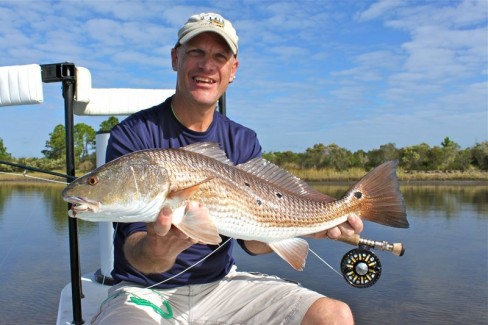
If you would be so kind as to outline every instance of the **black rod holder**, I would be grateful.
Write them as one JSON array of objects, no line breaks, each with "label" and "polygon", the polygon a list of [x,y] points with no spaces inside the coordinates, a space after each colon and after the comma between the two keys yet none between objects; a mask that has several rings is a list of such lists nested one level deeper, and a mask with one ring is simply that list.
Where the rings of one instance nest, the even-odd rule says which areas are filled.
[{"label": "black rod holder", "polygon": [[[75,64],[68,62],[63,63],[49,64],[41,65],[41,71],[42,81],[47,83],[54,82],[62,82],[62,91],[64,100],[65,116],[66,154],[66,178],[69,183],[75,178],[74,138],[73,134],[74,130],[74,112],[73,103],[75,90],[76,74],[76,69]],[[72,324],[77,325],[84,324],[82,313],[82,307],[81,303],[82,293],[78,238],[78,226],[76,218],[68,218],[69,241],[70,259],[72,298],[73,316],[73,320]],[[71,209],[71,204],[68,204],[68,210]]]},{"label": "black rod holder", "polygon": [[[81,274],[79,256],[78,229],[77,218],[68,218],[69,226],[69,239],[70,255],[71,277],[72,293],[73,315],[73,324],[77,325],[84,323],[82,316],[81,298],[82,294],[81,281]],[[66,143],[66,172],[68,176],[75,176],[74,140],[73,131],[74,133],[74,119],[73,106],[75,77],[74,72],[74,64],[72,69],[63,70],[64,66],[60,69],[62,73],[66,72],[73,71],[73,75],[68,74],[63,76],[63,92],[65,107],[65,121]],[[68,204],[68,210],[71,209],[71,204]]]}]

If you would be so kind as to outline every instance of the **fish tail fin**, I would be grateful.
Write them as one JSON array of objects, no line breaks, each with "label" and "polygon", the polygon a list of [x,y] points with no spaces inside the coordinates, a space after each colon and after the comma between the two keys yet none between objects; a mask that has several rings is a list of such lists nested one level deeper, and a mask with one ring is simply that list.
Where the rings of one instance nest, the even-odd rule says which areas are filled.
[{"label": "fish tail fin", "polygon": [[409,224],[406,215],[406,210],[403,198],[399,188],[398,179],[396,173],[396,168],[399,161],[388,161],[377,167],[366,175],[347,192],[346,196],[353,196],[360,201],[360,210],[359,214],[361,218],[377,223],[393,227],[402,228],[408,228]]}]

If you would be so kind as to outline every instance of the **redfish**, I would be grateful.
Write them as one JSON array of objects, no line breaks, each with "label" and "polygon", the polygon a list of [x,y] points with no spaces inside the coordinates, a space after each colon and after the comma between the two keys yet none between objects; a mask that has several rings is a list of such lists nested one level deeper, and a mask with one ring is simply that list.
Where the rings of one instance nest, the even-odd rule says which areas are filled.
[{"label": "redfish", "polygon": [[[408,228],[405,206],[396,175],[397,161],[385,162],[367,174],[349,189],[343,197],[336,200],[319,192],[285,170],[261,158],[255,158],[244,164],[234,165],[216,143],[198,143],[177,149],[154,149],[137,151],[118,158],[73,181],[63,191],[63,199],[73,204],[73,216],[82,220],[113,222],[154,222],[163,205],[173,208],[173,225],[189,236],[201,243],[215,245],[221,242],[220,234],[239,239],[265,242],[281,257],[297,270],[303,269],[308,251],[308,242],[298,237],[326,230],[345,222],[349,214],[354,213],[366,220],[393,227]],[[185,206],[190,201],[196,201],[204,204],[208,209],[208,213],[185,211]]]}]

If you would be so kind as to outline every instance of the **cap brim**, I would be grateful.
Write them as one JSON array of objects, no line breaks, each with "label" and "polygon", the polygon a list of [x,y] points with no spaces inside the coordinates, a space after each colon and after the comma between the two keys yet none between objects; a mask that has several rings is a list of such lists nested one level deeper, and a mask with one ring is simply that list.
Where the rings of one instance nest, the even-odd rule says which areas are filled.
[{"label": "cap brim", "polygon": [[229,47],[235,55],[237,55],[238,49],[237,47],[222,29],[214,28],[209,27],[207,28],[199,28],[191,31],[185,34],[178,42],[181,44],[183,44],[187,42],[196,36],[202,33],[209,32],[217,33],[218,34],[225,40]]}]

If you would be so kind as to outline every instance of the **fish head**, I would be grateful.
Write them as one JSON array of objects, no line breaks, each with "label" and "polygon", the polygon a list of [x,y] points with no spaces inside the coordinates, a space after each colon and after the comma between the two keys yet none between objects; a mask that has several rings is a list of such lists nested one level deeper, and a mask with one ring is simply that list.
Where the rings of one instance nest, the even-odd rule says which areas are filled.
[{"label": "fish head", "polygon": [[144,221],[148,218],[156,218],[157,213],[162,206],[169,189],[169,178],[167,170],[162,166],[154,162],[135,159],[116,159],[71,182],[64,190],[62,194],[64,200],[71,203],[74,215],[78,218],[90,221],[109,221],[114,222],[118,221],[127,222]]}]

